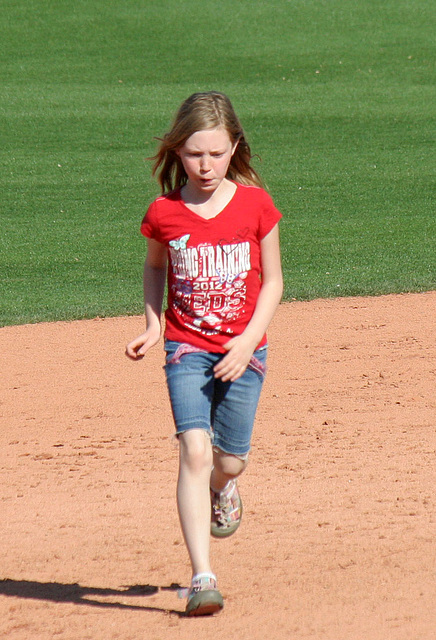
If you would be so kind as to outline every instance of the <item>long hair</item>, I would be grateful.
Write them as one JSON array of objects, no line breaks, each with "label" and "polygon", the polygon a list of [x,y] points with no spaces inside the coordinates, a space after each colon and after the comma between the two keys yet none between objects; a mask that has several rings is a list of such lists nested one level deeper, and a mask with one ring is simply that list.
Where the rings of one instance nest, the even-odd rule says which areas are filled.
[{"label": "long hair", "polygon": [[241,124],[228,97],[222,93],[212,91],[210,92],[195,93],[183,102],[175,116],[171,129],[162,138],[156,155],[151,158],[154,162],[152,174],[156,176],[161,187],[162,193],[167,193],[187,183],[187,176],[180,159],[176,151],[181,148],[189,137],[194,133],[198,131],[223,127],[228,133],[232,144],[238,143],[236,150],[231,159],[226,177],[246,185],[263,186],[262,180],[250,164],[252,156]]}]

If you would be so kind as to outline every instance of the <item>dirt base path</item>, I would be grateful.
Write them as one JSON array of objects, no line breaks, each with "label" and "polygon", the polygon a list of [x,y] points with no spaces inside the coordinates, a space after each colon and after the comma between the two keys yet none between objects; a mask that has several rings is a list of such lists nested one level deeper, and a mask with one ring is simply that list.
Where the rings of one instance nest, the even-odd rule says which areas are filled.
[{"label": "dirt base path", "polygon": [[269,372],[258,415],[250,464],[240,483],[246,511],[239,533],[227,541],[212,540],[213,562],[226,603],[224,611],[215,618],[187,619],[181,616],[185,602],[177,599],[177,585],[188,586],[189,566],[175,510],[177,454],[162,368],[162,348],[156,348],[145,361],[133,363],[123,356],[124,344],[143,329],[143,319],[136,317],[1,328],[0,334],[2,376],[0,449],[1,503],[0,636],[12,640],[139,640],[184,640],[222,638],[226,640],[432,640],[436,637],[435,390],[435,326],[436,293],[282,304],[271,328]]}]

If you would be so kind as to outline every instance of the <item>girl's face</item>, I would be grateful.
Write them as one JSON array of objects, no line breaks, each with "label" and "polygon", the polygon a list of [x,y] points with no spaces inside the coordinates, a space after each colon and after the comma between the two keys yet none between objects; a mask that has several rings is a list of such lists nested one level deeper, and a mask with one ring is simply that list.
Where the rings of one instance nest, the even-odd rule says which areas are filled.
[{"label": "girl's face", "polygon": [[231,159],[237,147],[237,143],[233,144],[226,129],[222,127],[198,131],[191,135],[177,152],[187,175],[190,187],[202,193],[215,191],[226,176]]}]

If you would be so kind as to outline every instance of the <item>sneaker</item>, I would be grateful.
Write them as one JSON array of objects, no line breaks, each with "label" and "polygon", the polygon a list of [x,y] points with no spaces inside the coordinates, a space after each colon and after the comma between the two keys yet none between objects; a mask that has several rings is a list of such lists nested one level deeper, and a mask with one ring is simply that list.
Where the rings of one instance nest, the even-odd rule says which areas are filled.
[{"label": "sneaker", "polygon": [[220,538],[231,536],[236,531],[240,524],[242,516],[242,504],[237,485],[236,480],[230,480],[222,491],[217,493],[211,489],[211,535]]},{"label": "sneaker", "polygon": [[186,616],[196,616],[211,615],[218,612],[223,608],[224,604],[222,596],[217,587],[217,582],[216,577],[212,574],[203,573],[197,575],[192,579],[191,586],[187,594],[188,600],[185,612]]}]

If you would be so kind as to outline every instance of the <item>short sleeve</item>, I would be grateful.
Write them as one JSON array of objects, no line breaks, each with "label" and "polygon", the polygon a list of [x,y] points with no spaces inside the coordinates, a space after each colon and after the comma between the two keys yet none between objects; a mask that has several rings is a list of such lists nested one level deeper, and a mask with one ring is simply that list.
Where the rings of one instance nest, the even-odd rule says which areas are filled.
[{"label": "short sleeve", "polygon": [[141,232],[145,237],[157,240],[157,241],[161,242],[158,219],[158,214],[157,210],[156,201],[154,201],[149,207],[142,221],[140,229]]},{"label": "short sleeve", "polygon": [[282,217],[281,213],[275,206],[272,199],[264,190],[262,193],[261,212],[259,223],[259,239],[262,240],[274,227],[278,223]]}]

